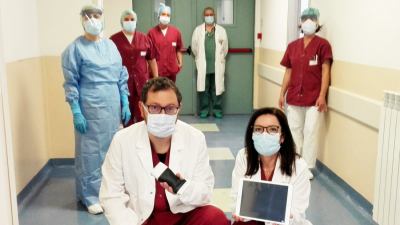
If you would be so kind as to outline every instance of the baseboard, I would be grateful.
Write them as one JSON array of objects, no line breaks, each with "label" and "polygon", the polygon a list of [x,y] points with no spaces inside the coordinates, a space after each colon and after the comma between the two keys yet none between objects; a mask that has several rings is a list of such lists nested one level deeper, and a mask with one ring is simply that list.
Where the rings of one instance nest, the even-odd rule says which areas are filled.
[{"label": "baseboard", "polygon": [[53,165],[51,164],[51,160],[49,160],[43,167],[32,179],[20,192],[17,196],[18,207],[18,211],[20,212],[28,205],[31,200],[41,189],[46,183],[48,180],[50,176],[53,169]]},{"label": "baseboard", "polygon": [[59,158],[55,159],[50,159],[43,167],[32,179],[18,194],[17,197],[18,207],[18,211],[21,212],[37,194],[47,182],[50,177],[51,173],[55,167],[64,166],[73,166],[74,164],[74,158]]},{"label": "baseboard", "polygon": [[353,209],[362,217],[370,222],[375,223],[372,219],[372,213],[373,205],[359,193],[331,170],[321,162],[317,159],[316,168],[316,172],[315,177],[318,177],[319,181],[321,181],[329,190],[331,192],[341,200],[345,204],[351,209]]}]

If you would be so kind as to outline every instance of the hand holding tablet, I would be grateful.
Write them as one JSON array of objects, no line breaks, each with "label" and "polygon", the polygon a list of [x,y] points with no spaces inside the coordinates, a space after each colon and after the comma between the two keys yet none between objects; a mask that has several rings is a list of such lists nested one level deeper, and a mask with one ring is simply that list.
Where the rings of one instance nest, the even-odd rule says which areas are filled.
[{"label": "hand holding tablet", "polygon": [[282,184],[259,180],[242,179],[238,193],[236,209],[236,217],[259,221],[285,225],[289,224],[290,213],[292,193],[292,186],[288,184]]}]

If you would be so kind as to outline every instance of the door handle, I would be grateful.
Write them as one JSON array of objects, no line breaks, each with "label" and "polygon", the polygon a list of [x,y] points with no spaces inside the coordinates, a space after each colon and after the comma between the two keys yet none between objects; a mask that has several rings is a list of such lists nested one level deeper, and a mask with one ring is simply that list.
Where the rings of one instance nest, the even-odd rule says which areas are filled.
[{"label": "door handle", "polygon": [[192,54],[192,50],[190,45],[189,44],[188,48],[185,48],[181,49],[181,53],[191,55]]}]

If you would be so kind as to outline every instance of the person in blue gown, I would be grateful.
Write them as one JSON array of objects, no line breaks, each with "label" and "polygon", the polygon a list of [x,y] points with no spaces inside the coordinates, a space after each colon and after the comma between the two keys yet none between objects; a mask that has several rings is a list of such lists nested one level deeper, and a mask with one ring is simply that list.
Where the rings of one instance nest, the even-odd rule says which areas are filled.
[{"label": "person in blue gown", "polygon": [[104,212],[98,198],[101,180],[101,167],[113,136],[118,129],[121,122],[127,123],[131,116],[128,99],[129,92],[127,87],[128,73],[126,69],[122,64],[122,60],[117,48],[111,40],[99,37],[103,29],[102,9],[94,5],[83,6],[80,14],[83,27],[85,32],[69,45],[62,54],[62,67],[65,80],[64,85],[66,100],[71,108],[75,130],[75,164],[77,197],[87,208],[90,213],[97,214]]}]

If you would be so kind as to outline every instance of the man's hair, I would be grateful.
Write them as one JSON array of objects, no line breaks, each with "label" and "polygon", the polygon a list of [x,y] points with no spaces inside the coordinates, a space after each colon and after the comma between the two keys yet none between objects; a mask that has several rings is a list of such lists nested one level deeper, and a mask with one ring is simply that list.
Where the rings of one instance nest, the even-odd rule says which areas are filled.
[{"label": "man's hair", "polygon": [[179,90],[176,86],[174,82],[169,79],[165,77],[159,77],[151,79],[143,86],[141,97],[141,102],[146,103],[148,94],[148,92],[156,92],[164,90],[168,90],[170,89],[174,91],[176,95],[179,104],[181,104],[182,98],[182,96]]},{"label": "man's hair", "polygon": [[207,10],[209,10],[213,11],[213,12],[215,16],[215,11],[212,7],[208,6],[209,7],[205,7],[203,11],[203,16],[204,14]]}]

